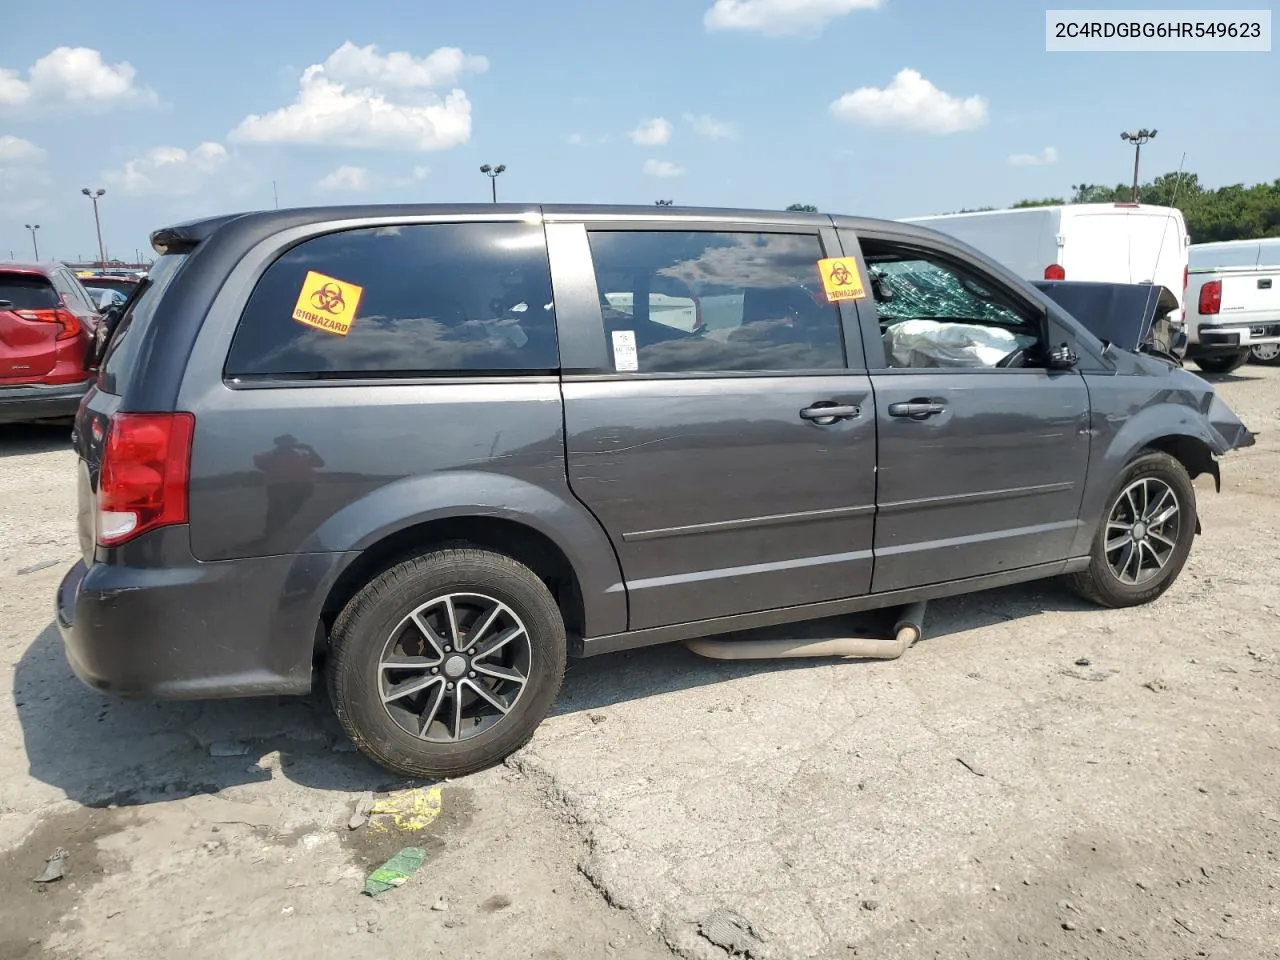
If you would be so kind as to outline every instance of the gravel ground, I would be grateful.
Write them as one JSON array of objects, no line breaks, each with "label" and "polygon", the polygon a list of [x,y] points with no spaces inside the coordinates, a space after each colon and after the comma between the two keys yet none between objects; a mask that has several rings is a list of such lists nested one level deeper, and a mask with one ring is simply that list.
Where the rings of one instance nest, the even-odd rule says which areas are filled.
[{"label": "gravel ground", "polygon": [[[14,696],[0,700],[0,957],[215,958],[255,952],[319,958],[360,956],[716,958],[733,949],[756,958],[867,957],[1280,958],[1280,636],[1275,579],[1280,566],[1280,369],[1250,366],[1216,383],[1260,441],[1224,459],[1222,494],[1204,477],[1197,485],[1204,528],[1181,580],[1156,605],[1128,611],[1093,610],[1046,583],[932,604],[924,640],[899,661],[872,663],[719,664],[671,647],[573,663],[554,716],[508,765],[446,786],[421,823],[347,825],[363,791],[400,796],[405,787],[346,750],[324,698],[169,704],[110,701],[81,686],[68,672],[51,619],[52,591],[75,553],[72,462],[64,429],[0,427],[0,651]],[[407,843],[425,848],[428,862],[410,882],[373,899],[358,895],[365,873]],[[32,881],[58,847],[68,852],[63,880],[40,886]]]}]

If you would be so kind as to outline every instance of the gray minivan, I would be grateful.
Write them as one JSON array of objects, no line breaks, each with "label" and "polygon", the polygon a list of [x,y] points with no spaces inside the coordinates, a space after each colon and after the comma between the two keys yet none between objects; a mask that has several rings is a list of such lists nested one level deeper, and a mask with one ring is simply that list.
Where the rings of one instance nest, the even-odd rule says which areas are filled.
[{"label": "gray minivan", "polygon": [[568,655],[585,656],[928,599],[1060,574],[1098,604],[1121,606],[1153,601],[1177,578],[1199,529],[1192,477],[1219,473],[1215,458],[1254,439],[1204,380],[1164,359],[1102,341],[1040,291],[956,239],[901,223],[793,212],[489,204],[325,207],[221,216],[156,231],[157,264],[104,335],[98,377],[76,417],[81,556],[57,590],[57,616],[73,670],[104,691],[171,699],[307,693],[321,663],[336,712],[353,743],[376,761],[409,776],[456,776],[498,762],[528,739],[555,699]]}]

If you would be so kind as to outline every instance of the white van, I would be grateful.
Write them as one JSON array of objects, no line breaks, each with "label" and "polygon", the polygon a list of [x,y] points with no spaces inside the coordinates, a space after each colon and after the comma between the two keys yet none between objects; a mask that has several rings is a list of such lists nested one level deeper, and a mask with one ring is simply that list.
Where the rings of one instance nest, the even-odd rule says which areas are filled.
[{"label": "white van", "polygon": [[1188,355],[1196,359],[1199,366],[1211,372],[1230,372],[1250,357],[1262,363],[1280,363],[1280,237],[1263,239],[1213,242],[1193,245],[1190,249],[1190,281],[1188,289]]},{"label": "white van", "polygon": [[1018,208],[902,219],[898,222],[917,224],[947,233],[981,251],[1027,280],[1070,280],[1121,283],[1154,283],[1165,286],[1177,297],[1180,310],[1184,311],[1190,241],[1182,214],[1177,208],[1129,203],[1107,203]]}]

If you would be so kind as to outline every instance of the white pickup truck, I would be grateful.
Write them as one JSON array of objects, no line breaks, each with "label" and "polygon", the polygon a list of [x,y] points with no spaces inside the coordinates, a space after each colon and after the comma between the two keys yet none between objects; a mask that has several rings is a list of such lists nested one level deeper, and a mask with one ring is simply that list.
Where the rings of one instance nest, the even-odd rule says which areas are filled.
[{"label": "white pickup truck", "polygon": [[1193,360],[1201,370],[1212,373],[1226,373],[1237,368],[1251,358],[1262,363],[1280,363],[1280,237],[1256,240],[1193,244],[1189,251],[1189,278],[1185,301],[1187,309],[1187,358]]}]

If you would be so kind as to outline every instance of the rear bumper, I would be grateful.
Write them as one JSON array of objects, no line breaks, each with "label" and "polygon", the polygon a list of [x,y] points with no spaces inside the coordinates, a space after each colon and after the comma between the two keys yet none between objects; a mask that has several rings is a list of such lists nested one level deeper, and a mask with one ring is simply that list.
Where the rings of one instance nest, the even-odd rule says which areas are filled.
[{"label": "rear bumper", "polygon": [[67,661],[78,678],[95,689],[125,696],[164,699],[197,699],[307,693],[310,689],[320,610],[327,591],[346,554],[309,554],[147,568],[79,561],[65,574],[56,594],[56,621],[63,639]]},{"label": "rear bumper", "polygon": [[1201,325],[1196,332],[1196,341],[1190,345],[1190,352],[1202,354],[1234,352],[1247,349],[1253,345],[1269,343],[1280,343],[1280,322],[1249,323],[1243,322],[1237,324],[1228,324],[1211,326]]},{"label": "rear bumper", "polygon": [[74,416],[82,399],[93,382],[91,378],[78,383],[66,385],[49,385],[37,384],[26,386],[0,387],[0,423],[9,423],[68,417]]}]

